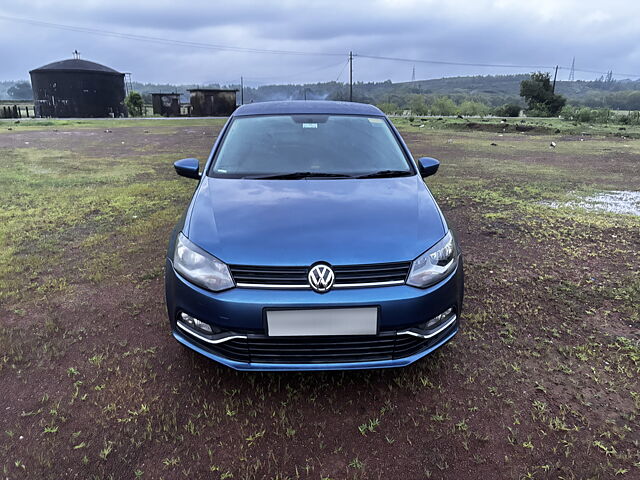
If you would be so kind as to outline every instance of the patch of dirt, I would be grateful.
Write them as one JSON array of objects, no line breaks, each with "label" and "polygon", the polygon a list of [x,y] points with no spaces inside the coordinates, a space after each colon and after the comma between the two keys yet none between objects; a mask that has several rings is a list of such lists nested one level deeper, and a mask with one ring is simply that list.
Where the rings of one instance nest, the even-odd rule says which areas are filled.
[{"label": "patch of dirt", "polygon": [[170,126],[158,126],[156,127],[128,127],[105,129],[70,129],[63,127],[59,129],[27,130],[17,130],[0,135],[0,148],[30,148],[72,151],[93,158],[127,157],[142,154],[162,154],[167,153],[176,154],[182,158],[195,156],[205,160],[221,127],[217,126],[188,127]]}]

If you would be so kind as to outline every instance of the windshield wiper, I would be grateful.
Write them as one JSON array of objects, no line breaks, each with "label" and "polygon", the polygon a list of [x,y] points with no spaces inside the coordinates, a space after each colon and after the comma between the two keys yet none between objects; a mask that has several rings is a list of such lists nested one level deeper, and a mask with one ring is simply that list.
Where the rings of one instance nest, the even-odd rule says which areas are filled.
[{"label": "windshield wiper", "polygon": [[358,176],[355,178],[382,178],[387,177],[406,176],[410,174],[411,172],[404,170],[382,170],[370,173]]},{"label": "windshield wiper", "polygon": [[316,178],[353,178],[352,176],[344,174],[333,173],[317,172],[293,172],[289,173],[283,173],[266,175],[250,176],[246,176],[242,178],[263,180],[266,179],[293,179]]}]

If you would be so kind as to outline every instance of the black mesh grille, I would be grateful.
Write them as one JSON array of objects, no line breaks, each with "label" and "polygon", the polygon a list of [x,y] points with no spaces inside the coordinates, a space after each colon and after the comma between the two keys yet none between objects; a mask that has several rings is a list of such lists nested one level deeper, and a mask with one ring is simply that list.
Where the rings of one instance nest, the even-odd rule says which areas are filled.
[{"label": "black mesh grille", "polygon": [[246,339],[235,339],[215,345],[208,344],[190,336],[190,339],[212,353],[233,360],[246,363],[298,363],[302,364],[325,363],[345,363],[400,359],[416,354],[438,343],[452,333],[457,328],[455,324],[433,338],[425,339],[409,335],[398,335],[394,332],[385,332],[375,336],[339,336],[317,337],[270,337],[253,335]]},{"label": "black mesh grille", "polygon": [[[411,263],[407,262],[361,265],[331,266],[335,274],[335,280],[334,287],[347,286],[355,284],[372,284],[388,282],[405,282]],[[229,265],[230,271],[236,283],[248,285],[271,285],[276,287],[280,285],[289,285],[303,287],[308,287],[307,275],[310,267],[293,267],[287,266],[279,267]]]}]

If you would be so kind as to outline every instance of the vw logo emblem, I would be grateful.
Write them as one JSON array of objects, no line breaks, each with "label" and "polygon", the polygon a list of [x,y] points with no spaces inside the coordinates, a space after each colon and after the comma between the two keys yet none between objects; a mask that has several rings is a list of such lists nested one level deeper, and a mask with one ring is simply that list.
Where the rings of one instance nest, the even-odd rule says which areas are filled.
[{"label": "vw logo emblem", "polygon": [[308,282],[312,289],[319,293],[324,293],[330,290],[333,285],[335,278],[334,272],[328,264],[317,264],[311,268],[308,274]]}]

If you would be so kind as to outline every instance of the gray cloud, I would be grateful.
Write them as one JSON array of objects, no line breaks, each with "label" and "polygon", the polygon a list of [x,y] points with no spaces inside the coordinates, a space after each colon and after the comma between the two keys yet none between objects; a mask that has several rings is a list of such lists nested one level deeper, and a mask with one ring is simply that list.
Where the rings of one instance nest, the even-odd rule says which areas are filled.
[{"label": "gray cloud", "polygon": [[[250,83],[329,81],[338,77],[349,50],[362,54],[475,63],[569,65],[575,54],[577,68],[640,74],[640,29],[636,28],[640,5],[620,0],[602,1],[565,1],[539,0],[532,2],[505,0],[467,1],[358,0],[296,2],[284,0],[266,3],[241,0],[223,3],[200,0],[184,3],[164,0],[58,1],[35,0],[30,2],[11,2],[0,7],[0,15],[28,18],[41,21],[169,39],[256,48],[330,53],[341,52],[343,57],[272,55],[210,50],[174,45],[165,45],[36,26],[0,19],[0,35],[3,79],[27,78],[29,69],[69,56],[76,47],[84,57],[130,73],[138,81],[179,83],[236,82],[243,74]],[[354,64],[355,79],[363,81],[376,80],[406,81],[410,79],[413,64],[357,58]],[[517,73],[516,69],[437,65],[416,63],[416,77],[425,78],[472,74]],[[576,78],[595,78],[595,74],[578,72]],[[561,72],[560,78],[566,78],[567,72]]]}]

